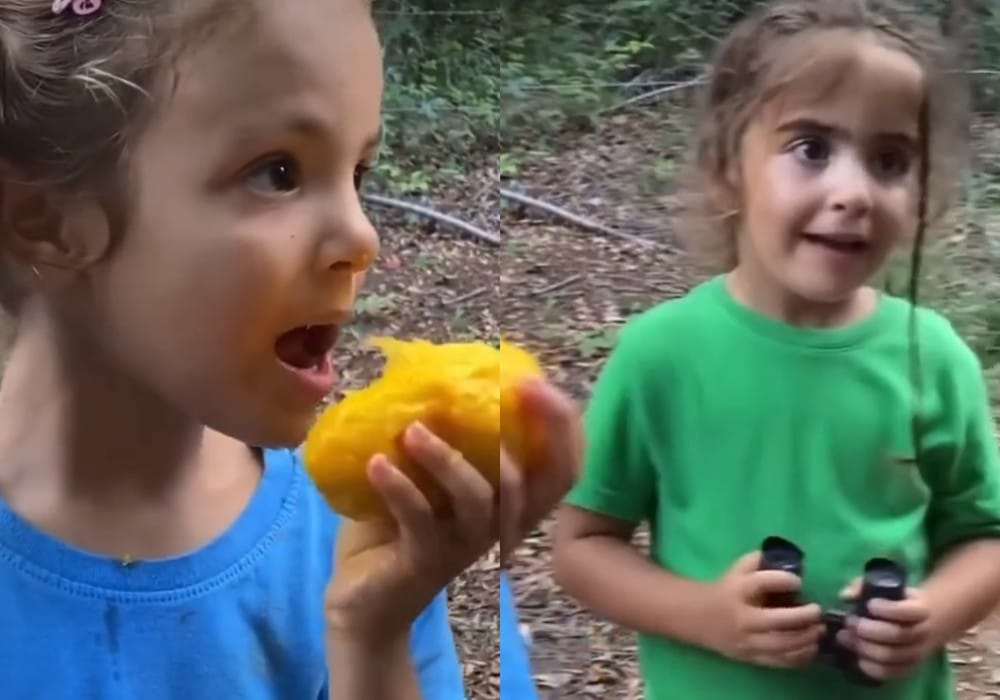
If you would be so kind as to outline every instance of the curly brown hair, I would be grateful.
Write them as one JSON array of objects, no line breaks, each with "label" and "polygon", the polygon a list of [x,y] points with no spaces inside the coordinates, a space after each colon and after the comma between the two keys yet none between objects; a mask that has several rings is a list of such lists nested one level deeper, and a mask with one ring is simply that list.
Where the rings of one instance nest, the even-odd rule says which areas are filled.
[{"label": "curly brown hair", "polygon": [[5,167],[4,178],[19,177],[72,190],[94,191],[121,184],[123,156],[127,154],[129,139],[140,129],[149,107],[170,88],[170,67],[183,50],[203,39],[216,28],[234,25],[254,3],[243,0],[107,0],[99,12],[80,18],[71,13],[53,14],[51,0],[0,0],[0,159]]},{"label": "curly brown hair", "polygon": [[[111,218],[113,239],[120,240],[128,224],[130,200],[129,149],[153,112],[171,97],[176,78],[175,66],[186,50],[192,50],[218,31],[239,31],[254,15],[250,10],[257,5],[249,0],[105,0],[100,11],[86,17],[54,13],[52,0],[0,0],[0,188],[13,181],[50,187],[67,194],[84,194],[100,198]],[[10,260],[0,256],[0,308],[16,315],[25,292],[8,267]]]},{"label": "curly brown hair", "polygon": [[763,106],[781,94],[785,88],[806,78],[819,90],[830,87],[840,73],[825,60],[843,55],[843,31],[866,33],[887,47],[912,57],[921,66],[927,86],[921,125],[920,217],[918,240],[922,240],[926,226],[940,221],[953,201],[966,139],[967,85],[957,67],[956,54],[932,22],[894,0],[780,0],[764,5],[738,23],[717,49],[701,103],[689,164],[686,203],[685,239],[698,258],[712,272],[727,272],[737,264],[736,237],[741,215],[738,184],[732,174],[738,171],[741,141],[747,126]]}]

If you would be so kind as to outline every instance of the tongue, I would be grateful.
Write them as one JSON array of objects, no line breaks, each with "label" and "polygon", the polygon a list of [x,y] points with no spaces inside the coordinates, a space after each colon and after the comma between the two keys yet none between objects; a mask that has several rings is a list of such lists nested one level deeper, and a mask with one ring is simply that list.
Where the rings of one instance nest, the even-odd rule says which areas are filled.
[{"label": "tongue", "polygon": [[293,367],[305,369],[316,366],[330,349],[332,342],[332,327],[320,326],[300,327],[286,333],[279,337],[275,345],[276,354],[281,361]]}]

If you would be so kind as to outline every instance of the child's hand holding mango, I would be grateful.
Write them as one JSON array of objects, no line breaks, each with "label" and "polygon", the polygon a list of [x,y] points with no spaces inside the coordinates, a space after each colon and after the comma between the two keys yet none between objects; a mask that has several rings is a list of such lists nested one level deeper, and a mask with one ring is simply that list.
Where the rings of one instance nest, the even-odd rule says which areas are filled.
[{"label": "child's hand holding mango", "polygon": [[367,468],[374,455],[383,454],[416,485],[436,510],[446,507],[447,498],[434,479],[403,448],[401,437],[410,424],[418,421],[463,455],[496,488],[501,478],[501,443],[512,460],[525,469],[541,469],[549,458],[545,423],[530,411],[531,388],[525,382],[544,378],[541,367],[532,355],[517,346],[502,341],[498,349],[484,342],[438,344],[380,338],[372,341],[387,357],[382,376],[365,388],[351,393],[322,414],[308,436],[304,452],[304,462],[332,508],[346,517],[361,521],[388,516],[385,504],[368,479]]},{"label": "child's hand holding mango", "polygon": [[[306,441],[305,463],[333,508],[353,519],[342,524],[338,540],[336,572],[325,595],[329,629],[334,636],[369,646],[404,645],[409,623],[441,588],[499,542],[503,559],[556,504],[573,482],[582,452],[578,410],[568,398],[542,379],[541,369],[528,353],[504,342],[499,350],[483,343],[438,345],[380,340],[388,361],[380,379],[325,412]],[[413,428],[416,421],[431,427],[432,434]]]}]

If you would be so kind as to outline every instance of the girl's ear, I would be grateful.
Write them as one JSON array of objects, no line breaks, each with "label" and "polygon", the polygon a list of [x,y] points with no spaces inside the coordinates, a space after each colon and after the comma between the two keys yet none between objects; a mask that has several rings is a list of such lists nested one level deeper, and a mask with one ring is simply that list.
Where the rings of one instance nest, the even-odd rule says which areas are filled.
[{"label": "girl's ear", "polygon": [[9,179],[0,185],[0,246],[10,259],[28,266],[42,266],[70,271],[82,271],[105,257],[109,252],[112,240],[110,223],[104,207],[96,198],[84,196],[65,196],[46,186]]},{"label": "girl's ear", "polygon": [[730,216],[739,214],[743,181],[739,157],[730,157],[721,171],[717,173],[707,184],[711,201],[715,203],[715,208],[719,211],[730,213]]}]

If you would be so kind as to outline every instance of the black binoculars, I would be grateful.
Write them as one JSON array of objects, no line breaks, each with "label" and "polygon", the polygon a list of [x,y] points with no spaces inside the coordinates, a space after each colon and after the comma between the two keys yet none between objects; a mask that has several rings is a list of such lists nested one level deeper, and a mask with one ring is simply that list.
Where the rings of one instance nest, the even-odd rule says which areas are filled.
[{"label": "black binoculars", "polygon": [[[869,602],[877,598],[898,601],[904,599],[907,585],[907,573],[904,567],[891,559],[879,557],[870,559],[864,567],[861,590],[852,611],[835,609],[822,612],[826,630],[820,642],[820,659],[840,670],[851,680],[861,685],[876,686],[882,684],[879,680],[871,678],[860,669],[855,655],[837,643],[836,638],[850,612],[859,617],[874,618],[868,608]],[[803,574],[805,553],[793,543],[781,537],[771,536],[762,541],[760,570],[775,570],[786,571],[801,578]],[[793,607],[803,604],[796,592],[790,594],[771,594],[764,603],[766,607]]]}]

